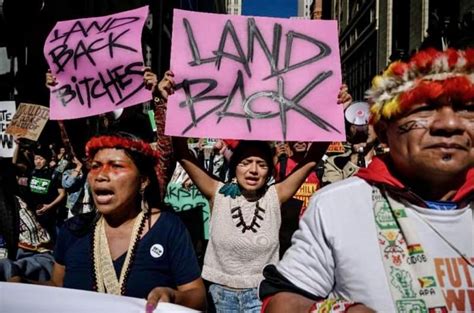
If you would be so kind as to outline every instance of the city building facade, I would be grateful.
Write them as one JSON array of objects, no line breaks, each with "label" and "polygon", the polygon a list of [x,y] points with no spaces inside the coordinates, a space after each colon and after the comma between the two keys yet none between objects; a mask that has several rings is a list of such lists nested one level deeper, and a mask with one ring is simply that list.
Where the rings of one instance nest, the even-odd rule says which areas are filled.
[{"label": "city building facade", "polygon": [[340,48],[343,78],[344,82],[348,84],[350,92],[356,100],[363,100],[365,92],[370,86],[371,80],[375,75],[383,71],[390,61],[398,59],[404,59],[420,48],[429,46],[441,49],[454,44],[464,34],[472,34],[472,18],[474,10],[474,3],[469,0],[455,0],[451,1],[435,0],[422,0],[418,1],[398,0],[332,0],[329,5],[323,1],[323,15],[338,20],[340,37]]}]

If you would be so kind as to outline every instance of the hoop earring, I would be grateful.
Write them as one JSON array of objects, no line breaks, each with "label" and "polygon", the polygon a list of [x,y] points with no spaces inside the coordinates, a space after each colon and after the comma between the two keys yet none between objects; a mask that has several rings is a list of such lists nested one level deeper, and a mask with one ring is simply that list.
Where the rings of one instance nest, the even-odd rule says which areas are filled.
[{"label": "hoop earring", "polygon": [[239,196],[241,196],[241,192],[235,176],[229,183],[225,184],[219,189],[219,193],[224,195],[225,197],[229,196],[233,199],[234,199]]}]

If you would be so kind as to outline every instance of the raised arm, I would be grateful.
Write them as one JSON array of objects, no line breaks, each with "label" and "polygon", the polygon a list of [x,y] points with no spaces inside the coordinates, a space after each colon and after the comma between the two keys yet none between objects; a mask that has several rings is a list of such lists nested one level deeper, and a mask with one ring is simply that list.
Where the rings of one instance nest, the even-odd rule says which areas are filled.
[{"label": "raised arm", "polygon": [[[174,168],[176,160],[173,157],[172,144],[170,136],[165,135],[166,101],[168,95],[163,88],[159,88],[162,82],[158,82],[158,78],[151,70],[151,68],[146,67],[144,70],[144,81],[147,89],[151,90],[154,100],[154,114],[156,126],[156,136],[157,134],[156,148],[159,152],[159,156],[157,165],[155,168],[160,189],[160,193],[162,200],[165,196],[166,188],[171,178]],[[168,71],[164,76],[170,75]]]},{"label": "raised arm", "polygon": [[316,143],[312,143],[310,148],[308,152],[304,158],[287,178],[280,182],[275,185],[279,199],[280,203],[286,202],[288,200],[293,196],[317,164],[324,154],[329,146],[329,142],[318,142]]},{"label": "raised arm", "polygon": [[181,137],[173,137],[172,140],[176,159],[177,159],[188,174],[191,179],[196,186],[205,197],[212,202],[219,181],[208,173],[198,162],[195,156],[189,151],[187,143],[187,138]]},{"label": "raised arm", "polygon": [[[286,179],[275,185],[279,197],[280,203],[282,203],[290,199],[294,195],[306,178],[317,164],[324,154],[329,146],[329,142],[319,142],[312,144],[310,149],[305,157]],[[352,96],[349,94],[347,85],[342,84],[340,88],[337,100],[338,104],[343,106],[344,109],[348,107],[352,101]]]},{"label": "raised arm", "polygon": [[[204,196],[212,203],[213,197],[217,188],[218,180],[210,175],[199,163],[194,155],[190,153],[187,143],[187,138],[179,137],[172,137],[172,140],[174,156],[180,163],[193,182]],[[171,71],[167,71],[161,81],[156,86],[158,92],[162,102],[166,105],[168,96],[174,93],[174,75]]]}]

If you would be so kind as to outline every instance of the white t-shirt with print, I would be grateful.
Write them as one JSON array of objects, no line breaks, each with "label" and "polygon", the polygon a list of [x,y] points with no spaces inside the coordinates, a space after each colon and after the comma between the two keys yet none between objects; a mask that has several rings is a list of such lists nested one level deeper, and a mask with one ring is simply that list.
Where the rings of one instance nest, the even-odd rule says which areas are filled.
[{"label": "white t-shirt with print", "polygon": [[[292,245],[276,268],[295,285],[317,296],[326,297],[340,297],[362,303],[379,312],[396,312],[391,296],[389,280],[386,276],[379,246],[372,204],[372,187],[362,179],[354,177],[331,185],[318,192],[311,198],[309,206],[300,223],[299,229],[292,238]],[[425,251],[434,261],[436,276],[445,297],[449,312],[469,312],[474,310],[474,271],[455,250],[450,247],[427,223],[431,224],[441,235],[461,252],[467,255],[474,261],[473,234],[473,203],[468,207],[450,211],[439,211],[412,206],[406,209],[408,216],[413,219],[421,243]]]}]

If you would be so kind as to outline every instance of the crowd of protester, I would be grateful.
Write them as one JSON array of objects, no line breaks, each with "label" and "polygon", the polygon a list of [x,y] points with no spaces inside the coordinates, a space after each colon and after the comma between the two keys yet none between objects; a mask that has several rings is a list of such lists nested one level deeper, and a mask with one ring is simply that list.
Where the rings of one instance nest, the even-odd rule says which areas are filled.
[{"label": "crowd of protester", "polygon": [[[335,155],[326,151],[330,143],[233,141],[229,140],[201,140],[192,146],[189,138],[167,138],[163,133],[167,98],[174,92],[173,73],[168,71],[160,82],[148,68],[144,75],[145,84],[155,96],[155,115],[158,126],[155,144],[150,144],[136,135],[113,128],[88,140],[83,153],[75,154],[69,142],[32,142],[20,139],[14,159],[1,159],[0,281],[32,283],[110,293],[148,299],[147,311],[152,311],[159,302],[172,302],[200,310],[223,312],[261,312],[263,299],[267,312],[315,311],[324,307],[335,310],[388,311],[401,310],[399,306],[424,297],[399,291],[403,281],[388,286],[387,282],[398,256],[393,249],[382,257],[376,244],[388,235],[383,227],[375,228],[372,213],[389,206],[387,218],[404,243],[396,243],[404,255],[411,255],[410,244],[421,247],[414,234],[424,224],[447,231],[432,220],[427,210],[472,210],[474,149],[473,83],[474,55],[472,50],[440,52],[430,50],[417,54],[409,63],[395,62],[376,80],[370,94],[371,120],[363,129],[348,126],[348,141],[342,145],[344,152]],[[195,187],[210,208],[209,240],[198,240],[204,233],[191,230],[202,221],[188,223],[172,212],[173,204],[164,202],[174,168],[184,193]],[[434,276],[432,268],[404,264],[399,274]],[[434,288],[425,308],[446,308],[441,291]],[[338,101],[346,110],[353,102],[346,86],[341,86]],[[309,202],[297,197],[304,184],[310,184],[316,194]],[[461,245],[467,259],[472,257],[472,249],[455,242],[455,252]],[[428,243],[433,257],[441,256],[437,244]],[[299,223],[299,228],[282,260],[290,238]],[[203,214],[203,203],[189,209]],[[54,85],[54,77],[47,73],[47,85]],[[406,227],[406,216],[417,222]],[[460,223],[459,236],[468,236]],[[372,210],[372,202],[381,204]],[[293,229],[284,229],[292,223]]]}]

